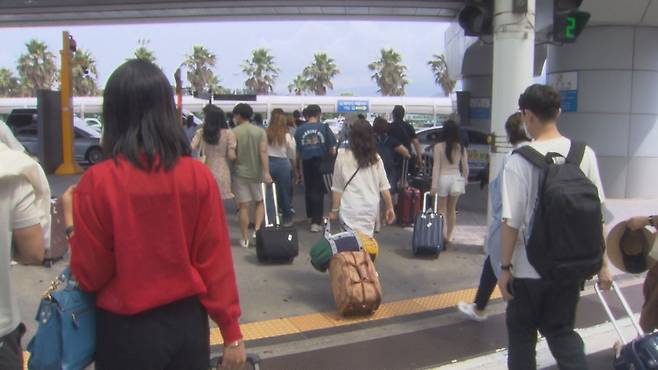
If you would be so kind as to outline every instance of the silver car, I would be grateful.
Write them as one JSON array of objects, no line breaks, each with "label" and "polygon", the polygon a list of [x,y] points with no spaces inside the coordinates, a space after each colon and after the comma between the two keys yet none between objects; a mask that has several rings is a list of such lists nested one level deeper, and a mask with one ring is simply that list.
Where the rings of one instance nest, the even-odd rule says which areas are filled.
[{"label": "silver car", "polygon": [[[103,153],[100,144],[101,134],[93,127],[76,117],[74,120],[74,158],[77,162],[93,164],[97,163],[103,159]],[[38,131],[36,125],[32,124],[31,125],[15,128],[14,133],[16,137],[23,145],[30,154],[36,155],[38,151]]]}]

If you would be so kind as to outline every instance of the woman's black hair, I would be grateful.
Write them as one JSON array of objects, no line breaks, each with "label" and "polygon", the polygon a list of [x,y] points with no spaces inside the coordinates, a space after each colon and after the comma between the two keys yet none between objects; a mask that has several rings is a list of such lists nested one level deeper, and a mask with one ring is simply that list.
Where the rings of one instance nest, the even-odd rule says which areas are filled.
[{"label": "woman's black hair", "polygon": [[379,135],[383,135],[387,134],[390,128],[390,124],[387,120],[379,116],[374,119],[373,123],[373,127],[375,134]]},{"label": "woman's black hair", "polygon": [[349,133],[349,147],[353,154],[357,162],[359,167],[365,168],[377,163],[378,159],[373,129],[369,122],[363,119],[359,119],[352,124]]},{"label": "woman's black hair", "polygon": [[223,110],[215,105],[210,104],[205,106],[203,110],[204,112],[203,139],[207,144],[214,145],[218,145],[221,134],[221,129],[227,129],[228,127],[225,114]]},{"label": "woman's black hair", "polygon": [[161,169],[170,170],[181,156],[190,156],[190,147],[176,110],[171,84],[160,69],[148,61],[134,59],[126,62],[116,69],[108,79],[103,96],[103,107],[104,129],[102,144],[105,156],[116,159],[121,155],[138,168],[149,171]]},{"label": "woman's black hair", "polygon": [[445,153],[449,163],[453,164],[453,152],[458,144],[463,154],[463,147],[460,143],[459,132],[459,126],[455,121],[451,120],[447,120],[443,126],[443,137],[445,141]]},{"label": "woman's black hair", "polygon": [[505,124],[505,127],[509,142],[513,145],[515,145],[521,142],[525,142],[530,141],[522,121],[522,116],[520,112],[517,112],[509,116]]}]

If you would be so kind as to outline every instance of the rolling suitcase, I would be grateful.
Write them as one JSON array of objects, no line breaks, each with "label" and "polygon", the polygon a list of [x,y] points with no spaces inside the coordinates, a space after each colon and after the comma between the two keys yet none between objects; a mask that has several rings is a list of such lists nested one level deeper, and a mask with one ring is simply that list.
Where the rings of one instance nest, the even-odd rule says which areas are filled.
[{"label": "rolling suitcase", "polygon": [[382,300],[382,291],[378,276],[373,263],[367,251],[362,250],[354,252],[340,252],[331,258],[329,269],[332,291],[338,312],[343,316],[354,315],[373,314],[379,307]]},{"label": "rolling suitcase", "polygon": [[272,182],[272,192],[274,199],[275,222],[271,224],[268,216],[267,201],[267,185],[262,182],[261,187],[265,212],[265,224],[261,229],[256,232],[256,247],[257,257],[259,262],[284,262],[291,263],[298,254],[299,249],[297,231],[295,227],[285,227],[281,226],[278,213],[278,206],[276,196],[276,185]]},{"label": "rolling suitcase", "polygon": [[410,186],[419,190],[423,194],[431,190],[431,176],[424,175],[422,172],[417,175],[410,178],[409,183]]},{"label": "rolling suitcase", "polygon": [[420,211],[421,204],[420,199],[420,190],[409,185],[408,180],[408,161],[403,161],[402,182],[402,188],[399,193],[396,213],[399,224],[407,226],[408,225],[412,225],[416,216]]},{"label": "rolling suitcase", "polygon": [[[241,369],[248,370],[260,370],[260,357],[255,354],[246,354],[246,365]],[[211,359],[210,362],[210,370],[220,370],[223,358],[223,356],[219,356]]]},{"label": "rolling suitcase", "polygon": [[616,355],[613,364],[615,370],[641,370],[658,369],[658,332],[646,335],[645,334],[635,319],[629,306],[616,283],[613,282],[612,288],[637,332],[638,336],[629,342],[627,342],[622,333],[610,308],[597,284],[595,284],[595,290],[611,322],[623,345],[620,351]]},{"label": "rolling suitcase", "polygon": [[428,208],[427,200],[431,196],[429,192],[425,192],[423,198],[423,206],[421,214],[418,215],[414,224],[412,239],[412,250],[415,255],[433,255],[436,259],[444,248],[443,229],[445,224],[443,215],[437,214],[438,202],[438,197],[434,195],[434,207]]},{"label": "rolling suitcase", "polygon": [[68,251],[69,244],[65,232],[66,227],[65,224],[62,201],[59,199],[52,199],[51,204],[50,245],[45,251],[45,255],[43,265],[50,267],[55,262],[63,258]]}]

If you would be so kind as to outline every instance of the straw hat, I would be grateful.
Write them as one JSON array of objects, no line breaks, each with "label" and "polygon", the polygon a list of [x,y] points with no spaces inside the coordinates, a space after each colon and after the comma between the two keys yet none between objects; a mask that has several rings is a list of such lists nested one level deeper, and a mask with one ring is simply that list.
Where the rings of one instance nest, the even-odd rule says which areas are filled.
[{"label": "straw hat", "polygon": [[653,267],[658,259],[658,248],[653,248],[656,240],[656,235],[645,228],[633,231],[626,227],[627,221],[623,221],[615,226],[610,232],[606,240],[607,252],[608,257],[612,264],[622,271],[632,273],[641,273]]}]

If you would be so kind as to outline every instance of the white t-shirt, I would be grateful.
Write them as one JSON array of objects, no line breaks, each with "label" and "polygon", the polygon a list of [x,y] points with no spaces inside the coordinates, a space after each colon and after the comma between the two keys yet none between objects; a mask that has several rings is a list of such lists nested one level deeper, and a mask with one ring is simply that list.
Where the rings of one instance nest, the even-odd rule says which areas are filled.
[{"label": "white t-shirt", "polygon": [[25,152],[25,148],[16,138],[13,134],[10,128],[2,121],[0,121],[0,142],[2,142],[10,148],[10,149],[15,150],[22,152]]},{"label": "white t-shirt", "polygon": [[[506,164],[503,171],[502,186],[502,218],[510,227],[518,229],[523,243],[516,246],[512,259],[513,271],[513,277],[539,279],[540,276],[528,260],[525,246],[530,236],[526,231],[531,222],[537,198],[539,179],[543,172],[519,155],[513,155]],[[605,198],[595,154],[591,148],[587,147],[580,166],[583,172],[593,183],[597,187],[602,204]],[[566,157],[571,146],[571,141],[567,138],[561,137],[555,139],[533,142],[529,144],[532,148],[545,155],[549,152],[554,152]]]},{"label": "white t-shirt", "polygon": [[291,160],[295,160],[296,150],[296,146],[295,141],[289,133],[285,133],[285,144],[278,146],[272,144],[268,144],[268,156],[273,157],[282,158],[286,158]]},{"label": "white t-shirt", "polygon": [[334,169],[332,191],[342,193],[340,212],[340,216],[343,222],[352,229],[361,231],[369,236],[373,236],[375,221],[379,208],[380,192],[390,189],[383,162],[379,157],[377,163],[366,168],[362,167],[346,188],[346,184],[358,168],[358,164],[351,151],[340,149],[338,153]]},{"label": "white t-shirt", "polygon": [[39,224],[41,214],[35,206],[35,195],[32,185],[25,178],[17,176],[0,179],[0,336],[4,336],[15,330],[20,323],[20,317],[18,307],[17,295],[13,287],[10,275],[10,265],[12,258],[12,252],[11,248],[13,230],[25,228]]}]

